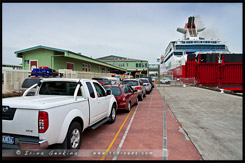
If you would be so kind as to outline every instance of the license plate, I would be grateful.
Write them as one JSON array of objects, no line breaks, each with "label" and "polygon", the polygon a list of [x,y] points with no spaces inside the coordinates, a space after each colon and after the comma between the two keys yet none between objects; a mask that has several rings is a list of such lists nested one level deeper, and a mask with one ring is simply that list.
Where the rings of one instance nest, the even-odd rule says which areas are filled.
[{"label": "license plate", "polygon": [[2,136],[2,143],[9,144],[14,144],[14,137],[8,136]]}]

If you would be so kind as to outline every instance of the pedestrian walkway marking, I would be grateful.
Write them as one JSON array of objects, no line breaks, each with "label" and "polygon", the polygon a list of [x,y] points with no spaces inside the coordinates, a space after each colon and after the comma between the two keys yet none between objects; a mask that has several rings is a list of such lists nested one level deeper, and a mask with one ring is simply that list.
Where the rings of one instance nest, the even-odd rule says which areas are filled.
[{"label": "pedestrian walkway marking", "polygon": [[[102,156],[101,160],[104,160],[107,154],[111,148],[115,141],[120,132],[128,118],[133,109],[133,106],[130,111],[124,121],[120,128],[116,134],[114,138],[110,144],[104,155]],[[137,108],[138,108],[139,104],[138,104]]]},{"label": "pedestrian walkway marking", "polygon": [[125,140],[127,136],[127,134],[133,121],[135,115],[139,105],[138,104],[137,108],[136,108],[134,113],[133,116],[132,116],[127,128],[119,145],[113,158],[113,160],[117,160],[118,154],[119,154]]}]

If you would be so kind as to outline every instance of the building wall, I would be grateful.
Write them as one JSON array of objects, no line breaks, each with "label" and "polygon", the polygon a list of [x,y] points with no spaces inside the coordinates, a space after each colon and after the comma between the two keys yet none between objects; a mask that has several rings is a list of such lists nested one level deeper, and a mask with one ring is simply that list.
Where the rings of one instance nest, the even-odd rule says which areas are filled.
[{"label": "building wall", "polygon": [[[38,67],[44,66],[49,67],[51,66],[51,56],[53,55],[53,51],[48,50],[44,49],[36,49],[38,50],[28,51],[30,52],[26,52],[21,56],[23,57],[22,60],[23,70],[30,70],[30,61],[33,60],[38,60]],[[29,63],[25,62],[25,60],[29,60]]]},{"label": "building wall", "polygon": [[[120,67],[131,70],[132,69],[137,70],[135,69],[142,70],[144,70],[142,69],[146,70],[148,66],[148,63],[147,61],[114,61],[116,62],[111,61],[107,61],[105,62],[119,67]],[[136,64],[138,64],[138,67],[136,67]],[[141,64],[141,67],[139,67],[139,64]],[[145,65],[146,63],[147,65]]]},{"label": "building wall", "polygon": [[[89,59],[85,57],[83,57],[83,60],[78,60],[80,59],[79,56],[70,53],[66,53],[65,56],[60,55],[54,55],[54,51],[50,50],[42,49],[36,49],[38,50],[34,50],[26,52],[23,53],[22,57],[23,70],[30,70],[30,62],[32,60],[37,60],[38,62],[38,67],[44,66],[45,67],[49,67],[56,70],[61,69],[66,69],[67,67],[67,62],[75,64],[74,65],[74,71],[83,71],[83,70],[87,72],[110,73],[111,69],[105,66],[100,66],[91,62],[88,61]],[[28,60],[29,62],[25,62],[25,60]],[[64,57],[66,56],[70,56],[68,57]]]},{"label": "building wall", "polygon": [[107,67],[96,65],[98,64],[92,64],[94,63],[79,60],[71,58],[64,57],[58,56],[60,57],[56,56],[58,57],[54,57],[54,66],[55,64],[54,68],[55,70],[62,69],[66,69],[66,64],[67,62],[75,64],[74,65],[74,71],[81,71],[92,72],[96,72],[101,73],[103,68],[106,69],[102,72],[109,73],[110,73],[110,68],[105,68]]}]

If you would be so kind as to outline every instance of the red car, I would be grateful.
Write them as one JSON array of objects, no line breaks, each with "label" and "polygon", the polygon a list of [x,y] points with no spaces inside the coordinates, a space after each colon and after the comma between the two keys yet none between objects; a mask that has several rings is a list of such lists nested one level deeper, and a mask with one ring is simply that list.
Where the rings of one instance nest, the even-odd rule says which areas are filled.
[{"label": "red car", "polygon": [[118,105],[118,109],[123,109],[128,111],[128,112],[130,111],[132,106],[134,105],[138,105],[138,96],[137,89],[135,92],[134,90],[131,86],[127,85],[107,85],[103,87],[107,90],[111,90],[113,95],[114,95],[117,101]]}]

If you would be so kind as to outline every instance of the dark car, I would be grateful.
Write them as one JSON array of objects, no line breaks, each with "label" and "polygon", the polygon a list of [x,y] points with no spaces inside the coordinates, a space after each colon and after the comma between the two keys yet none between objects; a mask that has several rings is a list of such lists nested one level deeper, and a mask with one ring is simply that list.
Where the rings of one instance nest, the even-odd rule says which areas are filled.
[{"label": "dark car", "polygon": [[96,80],[102,85],[106,85],[111,84],[110,80],[109,80],[106,78],[93,78],[91,79]]},{"label": "dark car", "polygon": [[[40,82],[42,79],[43,78],[37,77],[29,77],[31,78],[26,78],[23,82],[21,86],[20,90],[22,93],[22,95],[25,91],[26,90],[29,88],[33,85]],[[26,95],[29,96],[34,96],[36,91],[36,88],[34,88]]]},{"label": "dark car", "polygon": [[108,85],[103,87],[107,90],[111,90],[113,95],[114,95],[117,101],[118,105],[118,109],[120,109],[127,110],[128,112],[130,111],[132,106],[134,105],[138,105],[138,96],[137,89],[135,92],[134,90],[131,86],[127,85]]},{"label": "dark car", "polygon": [[143,78],[147,78],[150,82],[152,86],[153,89],[154,87],[154,83],[152,79],[152,77],[141,77]]}]

